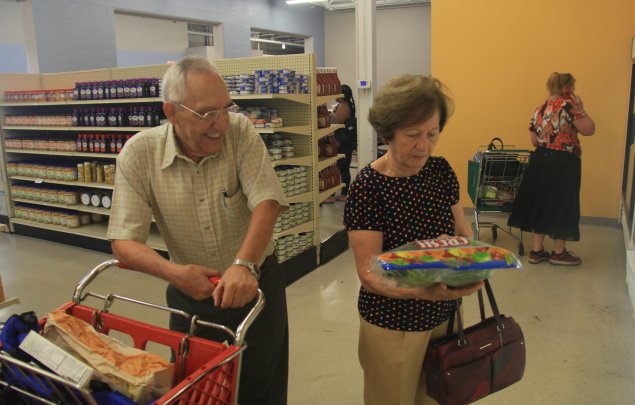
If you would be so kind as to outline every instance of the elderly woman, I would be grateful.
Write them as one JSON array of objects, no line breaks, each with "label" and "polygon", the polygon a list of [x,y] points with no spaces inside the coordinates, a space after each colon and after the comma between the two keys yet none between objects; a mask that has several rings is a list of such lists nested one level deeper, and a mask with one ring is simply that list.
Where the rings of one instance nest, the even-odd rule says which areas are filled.
[{"label": "elderly woman", "polygon": [[403,288],[387,285],[378,275],[369,271],[374,256],[414,240],[435,238],[445,235],[473,236],[459,201],[459,185],[454,171],[444,158],[431,156],[451,111],[451,102],[444,92],[444,87],[437,79],[410,75],[404,75],[391,80],[382,88],[369,112],[369,120],[377,133],[388,146],[388,153],[362,169],[350,187],[345,209],[344,219],[355,258],[357,271],[361,282],[358,304],[360,314],[359,359],[364,372],[364,404],[421,404],[431,400],[425,394],[425,384],[422,364],[431,336],[443,333],[454,307],[454,300],[473,293],[482,286],[482,282],[459,288],[453,288],[441,283],[419,288]]},{"label": "elderly woman", "polygon": [[[566,249],[566,241],[580,241],[579,221],[580,217],[580,206],[579,197],[581,182],[581,147],[578,135],[591,136],[595,131],[595,123],[585,111],[581,99],[574,93],[576,80],[571,74],[554,72],[548,77],[547,86],[550,95],[545,102],[536,108],[530,122],[529,128],[531,141],[536,148],[532,154],[514,202],[508,225],[519,228],[523,231],[534,232],[532,239],[532,249],[529,254],[528,263],[536,264],[546,261],[554,265],[581,265],[581,259]],[[553,241],[554,250],[549,254],[544,248],[544,239],[547,234]]]}]

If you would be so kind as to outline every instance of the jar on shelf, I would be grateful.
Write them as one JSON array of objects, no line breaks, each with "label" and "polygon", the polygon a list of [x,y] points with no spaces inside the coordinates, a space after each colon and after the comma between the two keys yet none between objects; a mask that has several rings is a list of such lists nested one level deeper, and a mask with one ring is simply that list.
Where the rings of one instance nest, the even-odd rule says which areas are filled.
[{"label": "jar on shelf", "polygon": [[80,217],[78,213],[70,213],[66,215],[66,224],[67,228],[78,228],[81,226]]},{"label": "jar on shelf", "polygon": [[79,214],[80,218],[81,225],[83,226],[88,225],[91,223],[91,218],[90,213],[87,213],[83,212]]},{"label": "jar on shelf", "polygon": [[59,225],[63,227],[67,227],[67,218],[68,214],[65,212],[60,211],[59,220],[60,218]]},{"label": "jar on shelf", "polygon": [[60,225],[61,223],[61,215],[59,211],[52,211],[51,216],[51,223],[54,225]]}]

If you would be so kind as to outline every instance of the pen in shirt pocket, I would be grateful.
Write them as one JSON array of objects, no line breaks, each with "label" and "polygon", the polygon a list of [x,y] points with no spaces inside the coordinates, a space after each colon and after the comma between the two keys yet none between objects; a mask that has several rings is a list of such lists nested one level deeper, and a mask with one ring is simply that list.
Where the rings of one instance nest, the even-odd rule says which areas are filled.
[{"label": "pen in shirt pocket", "polygon": [[221,194],[222,194],[222,198],[223,204],[227,209],[227,201],[228,195],[226,189],[223,188]]}]

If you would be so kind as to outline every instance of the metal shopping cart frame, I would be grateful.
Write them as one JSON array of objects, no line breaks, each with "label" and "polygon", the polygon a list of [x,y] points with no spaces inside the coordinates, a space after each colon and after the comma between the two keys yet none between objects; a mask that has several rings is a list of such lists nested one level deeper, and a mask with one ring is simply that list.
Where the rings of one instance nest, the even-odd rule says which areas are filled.
[{"label": "metal shopping cart frame", "polygon": [[491,144],[487,146],[480,146],[473,159],[468,161],[468,192],[474,206],[474,220],[472,224],[476,240],[480,238],[480,232],[482,227],[490,227],[492,232],[492,240],[496,241],[498,234],[498,228],[518,241],[518,252],[520,256],[524,256],[524,248],[521,230],[518,237],[512,233],[511,226],[502,227],[494,222],[488,221],[480,221],[479,217],[480,213],[496,213],[505,212],[511,214],[513,203],[525,170],[529,162],[530,150],[516,149],[512,144],[493,149]]},{"label": "metal shopping cart frame", "polygon": [[[200,320],[197,316],[175,309],[111,293],[106,295],[83,291],[100,273],[111,267],[125,267],[116,260],[108,260],[95,267],[77,284],[71,301],[58,308],[93,325],[99,332],[106,334],[113,330],[131,336],[136,348],[144,350],[147,344],[151,342],[169,347],[176,356],[173,388],[152,404],[200,404],[227,405],[236,403],[240,369],[241,356],[248,344],[244,341],[247,331],[265,305],[264,294],[260,290],[255,304],[235,331],[225,326]],[[16,359],[4,352],[0,352],[0,387],[15,393],[26,403],[60,404],[66,403],[97,405],[89,390],[69,380],[34,365]],[[147,324],[109,312],[109,308],[115,300],[141,305],[184,317],[190,321],[190,331],[186,334]],[[224,344],[192,336],[199,327],[207,327],[222,330],[233,340],[232,344]],[[88,297],[96,298],[104,302],[102,309],[94,308],[81,304]],[[40,320],[40,327],[44,328],[46,318]]]}]

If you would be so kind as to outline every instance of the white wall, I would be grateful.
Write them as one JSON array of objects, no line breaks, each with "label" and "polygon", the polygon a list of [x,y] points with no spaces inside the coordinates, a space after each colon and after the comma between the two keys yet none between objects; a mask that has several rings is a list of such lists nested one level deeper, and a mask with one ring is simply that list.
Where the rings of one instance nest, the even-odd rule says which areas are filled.
[{"label": "white wall", "polygon": [[161,64],[171,60],[177,60],[184,56],[188,47],[187,23],[165,19],[119,14],[115,13],[115,28],[117,59],[117,66],[130,66],[152,64]]},{"label": "white wall", "polygon": [[12,73],[23,72],[27,72],[27,42],[24,19],[24,8],[23,3],[3,1],[0,1],[0,29],[2,33],[0,36],[0,72]]},{"label": "white wall", "polygon": [[[380,9],[376,11],[376,33],[377,85],[377,89],[389,79],[400,74],[409,73],[429,75],[431,71],[430,6],[426,5],[386,9]],[[326,12],[325,17],[325,58],[326,66],[337,67],[341,82],[351,85],[355,83],[355,17],[354,12]]]},{"label": "white wall", "polygon": [[184,52],[188,46],[187,27],[187,23],[170,20],[120,14],[115,13],[115,23],[116,45],[118,50],[129,51],[168,52],[173,53]]},{"label": "white wall", "polygon": [[0,27],[2,27],[2,34],[0,37],[0,43],[7,44],[20,44],[24,45],[26,41],[23,25],[23,5],[17,2],[0,1]]}]

